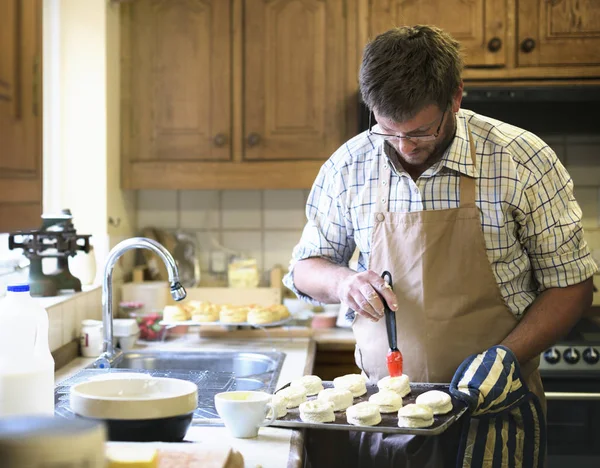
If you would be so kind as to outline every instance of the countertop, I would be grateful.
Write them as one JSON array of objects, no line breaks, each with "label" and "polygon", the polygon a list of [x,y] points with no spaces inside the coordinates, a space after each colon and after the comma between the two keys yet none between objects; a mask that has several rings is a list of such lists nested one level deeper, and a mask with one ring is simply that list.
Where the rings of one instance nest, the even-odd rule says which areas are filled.
[{"label": "countertop", "polygon": [[[258,437],[253,439],[237,439],[230,436],[225,427],[192,426],[186,436],[185,441],[203,444],[207,447],[230,446],[242,453],[246,467],[278,468],[285,467],[300,467],[302,462],[303,437],[301,431],[269,427],[261,428]],[[218,339],[206,339],[190,333],[177,339],[161,343],[142,344],[138,348],[175,349],[187,350],[196,349],[208,350],[233,349],[260,351],[280,351],[286,354],[277,386],[280,387],[291,380],[311,372],[313,367],[316,339],[306,338],[281,338],[265,340]],[[92,362],[93,358],[77,358],[56,373],[55,378],[57,383],[69,377]],[[349,330],[344,330],[343,333],[318,333],[325,342],[347,339]]]}]

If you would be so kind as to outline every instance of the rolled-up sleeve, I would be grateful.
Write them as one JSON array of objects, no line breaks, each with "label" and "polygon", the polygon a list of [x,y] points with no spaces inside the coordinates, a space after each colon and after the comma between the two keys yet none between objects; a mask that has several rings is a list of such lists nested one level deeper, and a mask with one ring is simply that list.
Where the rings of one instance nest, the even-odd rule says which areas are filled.
[{"label": "rolled-up sleeve", "polygon": [[299,298],[316,305],[321,303],[298,291],[294,283],[294,268],[298,261],[313,257],[320,257],[325,258],[336,264],[347,265],[353,253],[356,246],[348,212],[343,203],[345,192],[346,194],[345,182],[339,170],[335,168],[333,163],[330,159],[322,167],[314,183],[308,198],[306,209],[307,224],[305,226],[300,240],[293,250],[288,272],[285,276],[283,281],[286,287],[292,290]]},{"label": "rolled-up sleeve", "polygon": [[545,146],[532,159],[534,171],[524,193],[528,209],[524,216],[521,232],[521,239],[528,253],[540,291],[555,287],[564,287],[580,283],[592,276],[598,269],[592,258],[586,242],[581,221],[582,211],[573,194],[573,183],[567,171],[551,149]]}]

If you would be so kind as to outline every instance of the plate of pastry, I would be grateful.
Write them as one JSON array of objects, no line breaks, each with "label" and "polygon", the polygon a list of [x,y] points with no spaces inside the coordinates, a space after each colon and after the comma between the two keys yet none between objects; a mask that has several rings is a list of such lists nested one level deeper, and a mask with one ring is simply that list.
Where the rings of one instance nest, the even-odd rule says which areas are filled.
[{"label": "plate of pastry", "polygon": [[318,376],[308,375],[292,381],[281,388],[274,395],[272,401],[273,406],[277,412],[277,418],[271,426],[293,428],[307,428],[423,435],[439,435],[459,419],[467,410],[465,405],[451,396],[448,384],[426,383],[412,383],[408,376],[386,377],[378,381],[376,385],[369,384],[363,375],[349,374],[335,378],[333,381],[322,381]]},{"label": "plate of pastry", "polygon": [[281,326],[293,320],[286,306],[279,304],[274,304],[269,306],[249,305],[216,304],[203,301],[188,301],[182,304],[169,305],[164,308],[161,324],[170,327],[185,325],[193,326],[200,325],[252,326],[257,328]]}]

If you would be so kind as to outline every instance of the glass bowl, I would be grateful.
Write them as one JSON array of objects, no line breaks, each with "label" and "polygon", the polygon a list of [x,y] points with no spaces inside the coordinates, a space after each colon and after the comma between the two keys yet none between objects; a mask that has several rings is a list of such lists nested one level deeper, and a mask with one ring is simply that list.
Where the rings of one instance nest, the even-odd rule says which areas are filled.
[{"label": "glass bowl", "polygon": [[151,312],[130,312],[130,317],[135,319],[139,327],[140,331],[139,339],[146,341],[162,341],[166,338],[167,329],[165,325],[161,325],[160,322],[163,317],[162,311],[155,311]]}]

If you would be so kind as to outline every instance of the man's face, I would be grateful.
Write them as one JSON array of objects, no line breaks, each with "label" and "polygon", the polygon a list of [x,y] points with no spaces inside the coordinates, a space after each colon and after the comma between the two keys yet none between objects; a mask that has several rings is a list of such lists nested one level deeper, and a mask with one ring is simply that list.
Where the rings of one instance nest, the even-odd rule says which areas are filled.
[{"label": "man's face", "polygon": [[[379,125],[379,132],[387,134],[400,135],[408,138],[394,138],[388,139],[388,143],[395,149],[403,166],[419,167],[427,164],[428,161],[432,163],[437,161],[448,145],[454,134],[455,125],[453,112],[453,106],[449,106],[445,109],[440,109],[437,105],[433,104],[425,107],[417,114],[412,119],[399,123],[381,116],[374,110],[374,115]],[[419,141],[410,139],[411,136],[435,135],[439,127],[439,132],[433,141]]]}]

